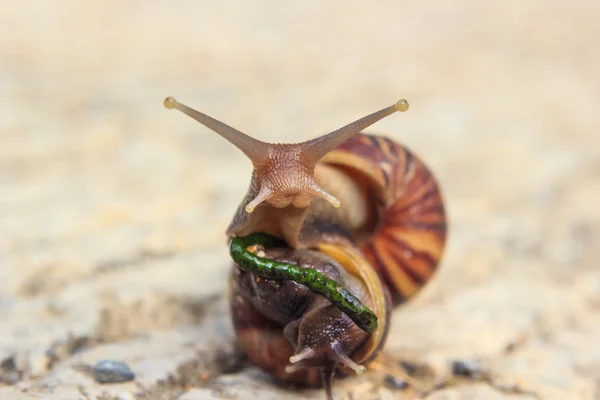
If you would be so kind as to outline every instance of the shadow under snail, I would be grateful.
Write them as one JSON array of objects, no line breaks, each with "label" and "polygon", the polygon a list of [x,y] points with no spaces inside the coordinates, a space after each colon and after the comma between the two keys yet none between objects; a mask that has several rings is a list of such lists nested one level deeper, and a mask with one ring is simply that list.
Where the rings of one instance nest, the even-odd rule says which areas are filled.
[{"label": "shadow under snail", "polygon": [[391,309],[415,295],[432,276],[443,254],[447,231],[445,211],[440,190],[433,175],[419,159],[405,147],[387,138],[363,133],[363,129],[397,111],[407,111],[408,103],[404,100],[360,119],[326,135],[298,144],[271,144],[260,141],[168,97],[164,101],[165,107],[183,112],[231,142],[249,158],[253,166],[250,187],[227,230],[233,264],[229,278],[230,306],[236,337],[241,348],[253,363],[279,380],[326,388],[327,399],[332,399],[333,374],[365,373],[367,366],[375,364],[389,330]]}]

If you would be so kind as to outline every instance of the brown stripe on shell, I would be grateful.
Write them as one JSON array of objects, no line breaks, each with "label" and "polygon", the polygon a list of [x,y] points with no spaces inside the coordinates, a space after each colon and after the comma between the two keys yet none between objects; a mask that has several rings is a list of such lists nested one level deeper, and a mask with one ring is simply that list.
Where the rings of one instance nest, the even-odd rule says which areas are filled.
[{"label": "brown stripe on shell", "polygon": [[397,263],[393,253],[394,249],[384,240],[378,237],[373,240],[375,252],[368,254],[365,248],[360,248],[364,252],[366,258],[376,262],[372,265],[379,271],[385,270],[390,280],[386,283],[390,288],[394,295],[395,300],[399,295],[402,299],[406,299],[418,291],[420,287],[419,283],[414,280],[404,266]]},{"label": "brown stripe on shell", "polygon": [[[376,270],[378,274],[381,278],[386,284],[389,288],[389,282],[392,282],[392,276],[389,276],[388,269],[379,267],[386,264],[385,263],[376,250],[374,241],[371,241],[363,245],[365,246],[361,250],[370,264]],[[394,295],[398,295],[396,292]]]},{"label": "brown stripe on shell", "polygon": [[[396,238],[391,235],[387,235],[382,232],[382,234],[378,236],[378,239],[383,242],[386,247],[394,250],[391,254],[397,261],[399,265],[403,265],[406,272],[416,283],[424,284],[425,282],[433,272],[431,266],[435,265],[435,261],[428,252],[420,251],[416,250],[405,242]],[[410,267],[406,266],[407,260],[411,263]]]},{"label": "brown stripe on shell", "polygon": [[369,242],[361,244],[361,250],[392,291],[395,303],[401,302],[417,293],[433,275],[443,253],[446,241],[447,225],[445,211],[440,190],[434,177],[422,162],[406,148],[385,137],[361,134],[345,142],[325,157],[324,162],[343,165],[369,177],[373,191],[381,206],[379,212],[381,220]]}]

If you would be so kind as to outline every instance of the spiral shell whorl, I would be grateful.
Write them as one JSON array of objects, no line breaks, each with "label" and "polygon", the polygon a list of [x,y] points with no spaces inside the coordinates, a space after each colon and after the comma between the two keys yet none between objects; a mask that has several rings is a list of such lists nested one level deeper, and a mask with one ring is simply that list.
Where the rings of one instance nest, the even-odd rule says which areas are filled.
[{"label": "spiral shell whorl", "polygon": [[420,160],[406,148],[384,137],[362,134],[347,141],[330,153],[323,161],[334,164],[339,164],[358,171],[368,177],[372,185],[372,195],[376,203],[380,220],[372,237],[365,243],[360,244],[361,250],[392,292],[395,305],[411,297],[419,291],[433,275],[441,257],[445,246],[447,229],[445,211],[441,194],[435,178]]}]

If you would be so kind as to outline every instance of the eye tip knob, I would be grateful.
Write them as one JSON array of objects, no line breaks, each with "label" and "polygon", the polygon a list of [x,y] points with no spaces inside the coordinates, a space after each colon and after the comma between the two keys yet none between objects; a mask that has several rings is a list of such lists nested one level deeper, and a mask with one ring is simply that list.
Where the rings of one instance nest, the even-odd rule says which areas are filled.
[{"label": "eye tip knob", "polygon": [[402,112],[404,112],[408,110],[409,108],[409,104],[406,99],[402,99],[398,101],[397,102],[395,105],[396,110]]},{"label": "eye tip knob", "polygon": [[173,109],[175,106],[177,102],[174,97],[166,97],[163,102],[164,107],[168,109]]}]

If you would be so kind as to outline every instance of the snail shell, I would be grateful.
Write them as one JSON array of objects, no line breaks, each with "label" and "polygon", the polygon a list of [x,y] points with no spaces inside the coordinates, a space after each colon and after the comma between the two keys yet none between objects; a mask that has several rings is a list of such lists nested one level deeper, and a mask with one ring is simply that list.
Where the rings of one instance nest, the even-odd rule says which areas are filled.
[{"label": "snail shell", "polygon": [[406,148],[385,137],[362,134],[350,139],[323,158],[322,162],[347,168],[350,173],[369,187],[369,200],[376,211],[375,224],[367,236],[356,242],[369,262],[373,266],[389,288],[396,304],[413,296],[432,276],[443,254],[446,241],[447,230],[446,215],[440,189],[433,175],[417,157]]}]

